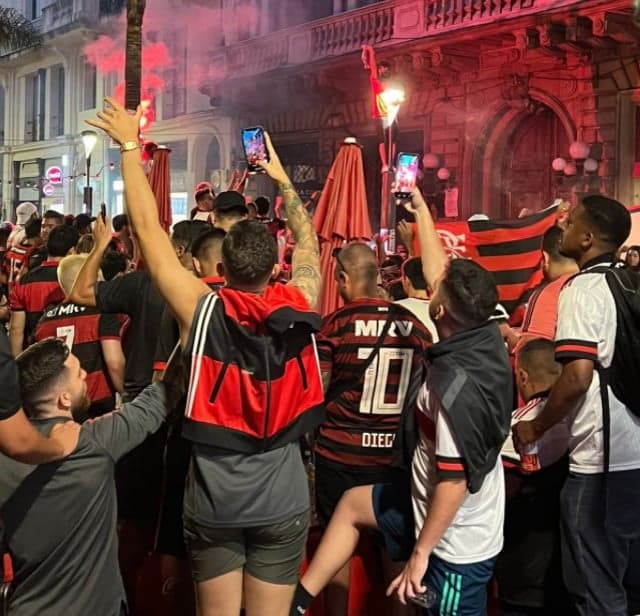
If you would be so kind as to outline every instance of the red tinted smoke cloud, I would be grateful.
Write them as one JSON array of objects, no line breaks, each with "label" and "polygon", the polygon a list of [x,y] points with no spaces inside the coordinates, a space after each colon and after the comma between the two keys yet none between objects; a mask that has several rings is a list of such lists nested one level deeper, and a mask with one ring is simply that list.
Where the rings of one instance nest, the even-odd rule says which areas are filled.
[{"label": "red tinted smoke cloud", "polygon": [[[237,24],[249,31],[254,31],[260,17],[259,11],[254,7],[247,5],[237,7],[232,11],[202,6],[177,7],[168,0],[154,0],[147,4],[143,27],[142,82],[142,100],[153,100],[166,87],[165,70],[176,68],[181,85],[196,89],[205,83],[223,80],[226,75],[225,68],[211,61],[211,53],[224,41],[225,31]],[[88,62],[96,66],[103,75],[116,74],[122,78],[124,74],[126,34],[125,14],[115,19],[114,29],[119,33],[112,36],[103,35],[85,47],[84,53]],[[120,82],[116,88],[115,97],[124,101],[124,82]],[[180,55],[180,62],[173,59],[170,50],[174,38],[180,42],[171,51]],[[185,71],[184,62],[184,49],[179,49],[185,41],[189,45]],[[152,109],[150,105],[147,120],[147,130],[153,121]]]}]

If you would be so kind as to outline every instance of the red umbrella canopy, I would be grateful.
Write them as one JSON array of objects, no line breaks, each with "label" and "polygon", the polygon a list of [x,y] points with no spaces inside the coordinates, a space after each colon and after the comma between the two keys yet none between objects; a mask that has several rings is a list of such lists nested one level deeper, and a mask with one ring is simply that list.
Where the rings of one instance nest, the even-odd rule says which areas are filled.
[{"label": "red umbrella canopy", "polygon": [[172,219],[170,195],[170,148],[159,146],[153,154],[153,164],[148,179],[155,196],[161,226],[168,232],[172,223]]},{"label": "red umbrella canopy", "polygon": [[335,260],[332,255],[334,249],[339,248],[350,241],[359,240],[370,240],[372,233],[368,213],[362,153],[360,146],[353,139],[343,143],[330,170],[313,218],[314,225],[320,241],[321,268],[324,282],[318,308],[321,314],[326,315],[336,310],[341,304],[334,276]]}]

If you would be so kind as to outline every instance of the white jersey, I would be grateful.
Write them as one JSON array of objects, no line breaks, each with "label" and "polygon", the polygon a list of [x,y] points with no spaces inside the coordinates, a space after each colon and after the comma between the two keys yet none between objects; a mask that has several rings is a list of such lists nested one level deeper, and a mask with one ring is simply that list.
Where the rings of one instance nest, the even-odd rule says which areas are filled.
[{"label": "white jersey", "polygon": [[[450,563],[466,564],[484,561],[497,555],[502,550],[505,497],[505,489],[502,462],[498,455],[494,469],[487,474],[480,490],[474,494],[468,493],[449,527],[434,550],[437,556]],[[412,464],[412,498],[417,537],[427,518],[432,496],[438,480],[464,478],[464,463],[447,419],[441,410],[439,402],[430,390],[428,377],[418,397],[420,433]]]},{"label": "white jersey", "polygon": [[439,337],[436,326],[429,314],[429,300],[417,298],[406,298],[395,302],[395,303],[401,305],[411,311],[426,326],[432,337],[433,343],[438,343]]},{"label": "white jersey", "polygon": [[[560,294],[556,335],[556,357],[560,363],[576,359],[586,359],[597,362],[605,368],[611,365],[614,353],[617,323],[617,313],[614,299],[604,274],[597,273],[582,273],[574,277]],[[578,473],[591,474],[604,472],[603,419],[599,374],[594,370],[592,382],[584,398],[570,415],[570,471]],[[616,398],[610,387],[608,391],[611,423],[610,428],[610,471],[622,471],[640,468],[640,420]]]},{"label": "white jersey", "polygon": [[[532,444],[534,453],[529,455],[524,466],[521,459],[514,446],[511,432],[502,449],[501,454],[506,466],[512,466],[523,472],[534,472],[555,464],[567,453],[569,440],[569,420],[565,418],[545,433],[539,440]],[[541,412],[547,401],[547,397],[536,397],[515,411],[512,416],[511,426],[521,421],[527,421],[535,419]]]}]

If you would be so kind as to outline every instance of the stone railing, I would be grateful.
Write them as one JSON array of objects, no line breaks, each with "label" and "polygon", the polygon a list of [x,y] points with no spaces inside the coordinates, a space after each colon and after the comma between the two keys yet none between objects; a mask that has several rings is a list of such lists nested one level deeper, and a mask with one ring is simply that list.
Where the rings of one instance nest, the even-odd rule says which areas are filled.
[{"label": "stone railing", "polygon": [[299,65],[359,51],[365,43],[380,49],[408,40],[423,39],[464,28],[474,27],[497,21],[501,22],[537,13],[564,10],[570,7],[576,10],[588,5],[598,4],[596,0],[387,0],[364,8],[346,12],[230,45],[212,52],[212,61],[227,69],[221,74],[244,77],[280,68]]},{"label": "stone railing", "polygon": [[41,33],[47,33],[56,30],[68,27],[76,23],[80,24],[89,25],[94,24],[98,16],[98,7],[95,1],[89,0],[57,0],[43,8],[42,15],[37,21],[37,27]]}]

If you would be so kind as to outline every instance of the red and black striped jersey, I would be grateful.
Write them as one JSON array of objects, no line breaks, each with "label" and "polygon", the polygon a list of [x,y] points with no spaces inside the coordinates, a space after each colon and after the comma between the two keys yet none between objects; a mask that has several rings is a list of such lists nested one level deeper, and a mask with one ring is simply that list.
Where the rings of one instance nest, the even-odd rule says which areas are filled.
[{"label": "red and black striped jersey", "polygon": [[[429,331],[415,315],[404,307],[381,300],[366,298],[355,300],[325,318],[318,340],[318,348],[322,372],[332,374],[327,395],[327,420],[320,426],[316,449],[317,454],[334,462],[352,466],[377,466],[390,464],[394,438],[401,414],[413,410],[417,393],[422,382],[425,352],[432,342]],[[363,374],[362,365],[373,351],[389,317],[393,321],[376,356]]]},{"label": "red and black striped jersey", "polygon": [[92,416],[113,410],[115,406],[115,390],[111,382],[104,359],[100,342],[104,340],[121,340],[122,334],[127,318],[123,315],[102,313],[96,307],[85,307],[70,303],[64,303],[46,310],[36,327],[35,336],[36,342],[52,336],[64,341],[73,354],[77,356],[81,366],[87,373],[88,394],[92,403],[90,412]]},{"label": "red and black striped jersey", "polygon": [[20,273],[23,267],[28,263],[30,254],[36,247],[32,245],[23,243],[24,241],[19,244],[13,246],[6,251],[4,262],[4,269],[8,279],[9,289],[18,282]]},{"label": "red and black striped jersey", "polygon": [[24,345],[30,344],[38,321],[47,307],[61,303],[65,299],[64,292],[58,283],[57,274],[58,261],[45,261],[38,267],[26,274],[19,283],[12,288],[10,295],[10,305],[12,311],[25,311],[26,317],[24,336]]}]

